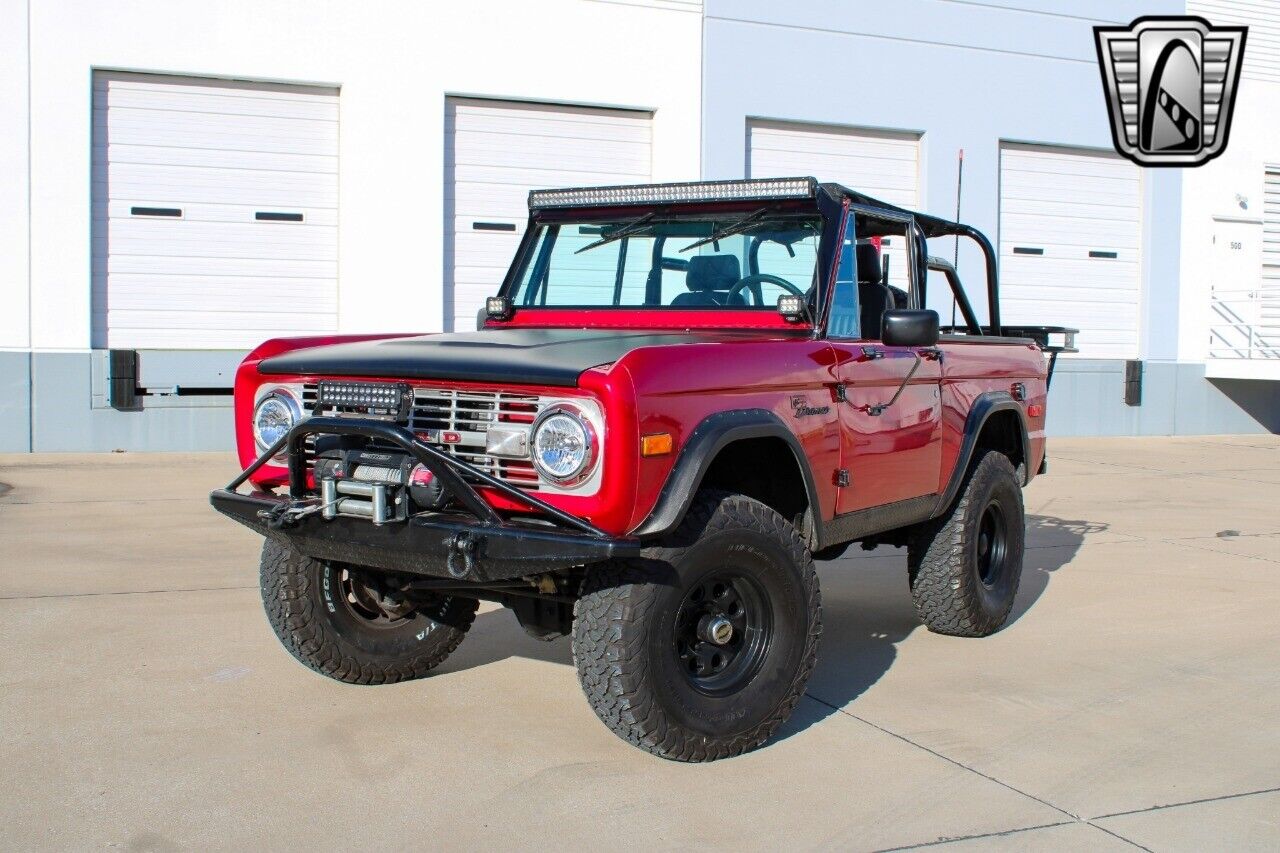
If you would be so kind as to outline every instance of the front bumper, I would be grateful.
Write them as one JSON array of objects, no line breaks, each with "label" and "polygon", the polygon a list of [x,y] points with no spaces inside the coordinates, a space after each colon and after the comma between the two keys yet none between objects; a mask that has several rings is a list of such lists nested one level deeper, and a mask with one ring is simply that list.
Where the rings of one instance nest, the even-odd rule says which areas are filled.
[{"label": "front bumper", "polygon": [[325,520],[313,514],[284,527],[273,527],[269,520],[277,509],[290,503],[287,497],[258,492],[246,495],[223,489],[212,492],[210,499],[215,509],[260,534],[280,542],[311,558],[426,576],[480,582],[512,579],[640,553],[636,540],[605,538],[514,522],[489,525],[463,513],[426,513],[413,516],[404,522],[375,525],[365,520],[341,517]]},{"label": "front bumper", "polygon": [[[213,491],[209,497],[215,509],[263,535],[285,544],[307,557],[432,577],[479,583],[513,579],[640,553],[639,540],[612,537],[589,524],[420,441],[411,431],[385,422],[314,417],[300,423],[225,488]],[[405,520],[378,524],[350,517],[321,518],[316,499],[308,494],[302,441],[309,434],[359,435],[396,445],[432,470],[449,488],[463,508],[459,511],[419,512]],[[287,449],[289,457],[290,485],[289,495],[261,492],[242,494],[236,490],[265,462]],[[492,488],[528,506],[545,523],[502,518],[477,492],[472,483]]]}]

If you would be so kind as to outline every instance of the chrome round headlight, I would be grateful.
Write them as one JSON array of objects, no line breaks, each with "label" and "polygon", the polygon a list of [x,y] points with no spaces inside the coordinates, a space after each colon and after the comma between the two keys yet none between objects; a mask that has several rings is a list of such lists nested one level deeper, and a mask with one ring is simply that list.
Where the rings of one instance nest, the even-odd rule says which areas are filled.
[{"label": "chrome round headlight", "polygon": [[285,389],[277,389],[263,397],[255,407],[253,418],[253,434],[259,453],[264,452],[290,431],[292,427],[301,420],[301,410],[295,398]]},{"label": "chrome round headlight", "polygon": [[540,415],[533,428],[532,443],[532,457],[534,466],[543,477],[559,485],[570,485],[580,482],[588,476],[594,464],[597,450],[595,436],[590,424],[579,412],[568,406],[552,406]]}]

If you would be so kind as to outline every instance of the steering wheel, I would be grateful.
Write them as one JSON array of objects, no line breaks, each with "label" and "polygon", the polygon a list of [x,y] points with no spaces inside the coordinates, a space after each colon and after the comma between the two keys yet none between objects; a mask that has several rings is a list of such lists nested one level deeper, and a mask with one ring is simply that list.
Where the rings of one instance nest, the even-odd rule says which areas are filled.
[{"label": "steering wheel", "polygon": [[728,290],[725,300],[725,305],[731,305],[739,292],[748,286],[762,282],[774,284],[803,299],[807,295],[792,283],[776,275],[765,273],[755,273],[741,279]]}]

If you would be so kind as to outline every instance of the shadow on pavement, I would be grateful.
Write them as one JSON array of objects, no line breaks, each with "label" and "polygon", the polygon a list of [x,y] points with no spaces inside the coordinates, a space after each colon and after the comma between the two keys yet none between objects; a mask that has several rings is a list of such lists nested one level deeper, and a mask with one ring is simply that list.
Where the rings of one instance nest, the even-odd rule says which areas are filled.
[{"label": "shadow on pavement", "polygon": [[[806,692],[819,702],[803,704],[773,739],[778,741],[796,734],[852,703],[884,675],[895,660],[897,645],[919,627],[908,587],[906,550],[884,547],[866,553],[853,547],[845,558],[819,564],[824,628],[817,666]],[[1027,547],[1019,593],[1010,620],[1010,625],[1030,610],[1048,587],[1051,575],[1073,559],[1087,535],[1106,531],[1107,524],[1037,515],[1027,516]],[[572,652],[567,637],[547,643],[527,636],[510,613],[500,610],[480,614],[462,646],[439,670],[440,674],[465,670],[516,656],[572,667]],[[981,642],[956,638],[953,642]]]}]

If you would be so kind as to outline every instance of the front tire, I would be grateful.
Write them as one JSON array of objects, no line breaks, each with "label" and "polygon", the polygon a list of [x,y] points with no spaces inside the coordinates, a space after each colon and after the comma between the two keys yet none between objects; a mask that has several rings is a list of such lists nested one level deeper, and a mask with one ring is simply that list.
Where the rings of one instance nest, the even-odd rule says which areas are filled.
[{"label": "front tire", "polygon": [[766,505],[739,494],[700,492],[679,528],[663,546],[647,549],[641,559],[613,562],[591,569],[575,609],[573,651],[581,685],[596,715],[619,737],[660,757],[683,761],[706,761],[738,755],[764,743],[791,714],[815,665],[821,625],[819,589],[812,558],[794,527]]},{"label": "front tire", "polygon": [[286,649],[304,665],[333,679],[354,684],[387,684],[423,677],[458,647],[474,619],[479,601],[443,595],[426,602],[408,602],[386,583],[384,574],[311,559],[270,538],[264,543],[260,571],[262,597],[269,623]]},{"label": "front tire", "polygon": [[1023,562],[1025,522],[1020,476],[1008,457],[996,451],[986,451],[972,466],[957,500],[947,514],[922,526],[908,544],[909,580],[916,611],[930,632],[963,637],[982,637],[997,632],[1007,621],[1017,593]]}]

